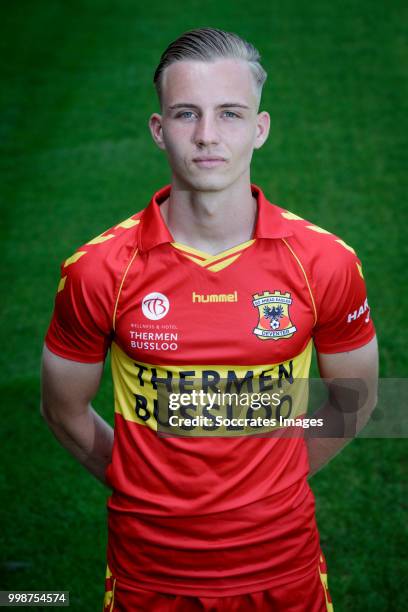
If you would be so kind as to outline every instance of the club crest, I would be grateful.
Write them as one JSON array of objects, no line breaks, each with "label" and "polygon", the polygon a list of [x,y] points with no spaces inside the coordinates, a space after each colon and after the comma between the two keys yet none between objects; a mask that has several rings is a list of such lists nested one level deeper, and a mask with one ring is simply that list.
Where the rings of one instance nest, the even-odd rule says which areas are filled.
[{"label": "club crest", "polygon": [[257,325],[252,331],[259,339],[264,340],[270,339],[277,340],[284,338],[290,338],[297,330],[290,318],[289,309],[292,303],[292,299],[289,292],[283,293],[276,291],[273,293],[266,291],[264,293],[253,295],[253,306],[258,308],[259,319]]}]

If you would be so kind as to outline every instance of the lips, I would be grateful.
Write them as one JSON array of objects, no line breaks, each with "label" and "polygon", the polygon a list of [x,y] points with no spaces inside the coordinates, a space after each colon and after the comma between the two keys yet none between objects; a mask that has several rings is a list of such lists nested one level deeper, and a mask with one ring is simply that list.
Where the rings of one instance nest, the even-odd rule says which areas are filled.
[{"label": "lips", "polygon": [[203,156],[201,157],[197,157],[192,160],[198,162],[205,161],[225,161],[225,158],[218,156]]},{"label": "lips", "polygon": [[193,162],[199,166],[199,167],[203,167],[208,168],[215,167],[221,165],[226,162],[226,159],[222,157],[216,156],[208,156],[204,157],[198,157],[193,159]]}]

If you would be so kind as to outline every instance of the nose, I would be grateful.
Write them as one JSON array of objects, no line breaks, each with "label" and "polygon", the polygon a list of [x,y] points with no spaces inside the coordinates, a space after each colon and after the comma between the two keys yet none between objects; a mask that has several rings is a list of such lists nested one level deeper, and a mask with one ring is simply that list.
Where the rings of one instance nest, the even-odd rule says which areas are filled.
[{"label": "nose", "polygon": [[219,136],[216,121],[211,115],[205,115],[203,114],[196,123],[196,128],[194,132],[194,141],[196,145],[200,147],[217,144],[219,143]]}]

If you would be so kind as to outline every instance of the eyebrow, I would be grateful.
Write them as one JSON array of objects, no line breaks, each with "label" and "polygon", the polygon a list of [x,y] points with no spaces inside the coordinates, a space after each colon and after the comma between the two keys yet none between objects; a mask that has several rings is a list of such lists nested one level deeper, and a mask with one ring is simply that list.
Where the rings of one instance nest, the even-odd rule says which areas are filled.
[{"label": "eyebrow", "polygon": [[[238,108],[249,109],[250,107],[241,103],[235,102],[227,102],[229,103],[224,103],[217,106],[217,108],[232,108],[230,107]],[[174,110],[180,108],[186,108],[186,107],[190,108],[199,109],[199,106],[192,103],[178,103],[173,105],[169,106],[169,110]]]}]

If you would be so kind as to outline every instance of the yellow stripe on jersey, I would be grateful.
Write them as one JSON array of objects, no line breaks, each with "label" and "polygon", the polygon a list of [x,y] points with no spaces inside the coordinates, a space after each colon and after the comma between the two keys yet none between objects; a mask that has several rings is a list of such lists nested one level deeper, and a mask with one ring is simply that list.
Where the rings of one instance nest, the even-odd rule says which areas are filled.
[{"label": "yellow stripe on jersey", "polygon": [[199,259],[196,257],[183,252],[182,254],[188,259],[189,259],[198,265],[204,267],[206,266],[206,262],[201,259]]},{"label": "yellow stripe on jersey", "polygon": [[64,263],[64,267],[66,267],[78,261],[81,257],[87,253],[87,251],[77,251],[71,256],[66,259]]},{"label": "yellow stripe on jersey", "polygon": [[213,272],[217,272],[225,268],[229,265],[233,263],[235,261],[240,257],[241,253],[238,253],[238,254],[224,260],[218,263],[216,263],[206,268],[209,270]]},{"label": "yellow stripe on jersey", "polygon": [[[308,398],[308,380],[312,350],[312,339],[306,348],[292,359],[282,363],[255,365],[154,365],[132,359],[113,341],[111,348],[111,361],[112,375],[115,382],[114,395],[115,411],[128,421],[146,426],[155,431],[158,429],[157,419],[163,423],[159,430],[164,432],[163,425],[170,415],[180,413],[169,409],[170,395],[202,390],[212,396],[216,402],[223,399],[216,393],[233,394],[231,401],[235,402],[235,395],[250,402],[245,404],[239,398],[239,403],[234,403],[235,416],[245,417],[254,401],[255,395],[276,393],[278,399],[274,398],[274,403],[269,405],[272,418],[278,417],[277,405],[282,397],[282,406],[278,409],[282,417],[296,418],[307,412]],[[199,429],[190,435],[225,436],[262,433],[277,428],[272,426],[254,431],[253,427],[240,431],[224,432],[222,426],[213,431]],[[260,406],[252,410],[253,417],[265,417],[267,409]],[[224,415],[226,406],[221,402],[218,409],[214,410],[213,415]],[[165,433],[176,433],[175,429],[169,426]],[[199,404],[194,415],[198,415],[203,405]],[[213,391],[211,384],[215,386],[218,391]]]},{"label": "yellow stripe on jersey", "polygon": [[68,276],[65,276],[61,278],[58,285],[57,292],[58,293],[64,289],[67,277]]},{"label": "yellow stripe on jersey", "polygon": [[320,227],[315,225],[309,225],[305,227],[307,228],[318,233],[328,234],[331,234],[331,232]]},{"label": "yellow stripe on jersey", "polygon": [[102,243],[108,240],[109,240],[115,236],[114,234],[103,235],[103,233],[94,238],[85,244],[90,245]]},{"label": "yellow stripe on jersey", "polygon": [[186,253],[182,253],[185,257],[189,259],[198,265],[209,270],[213,272],[217,272],[223,269],[238,259],[241,253],[233,256],[222,260],[217,263],[210,263],[210,264],[206,261],[204,261]]},{"label": "yellow stripe on jersey", "polygon": [[337,239],[336,242],[337,242],[345,248],[350,251],[354,254],[356,254],[355,250],[349,245],[347,243],[340,239]]},{"label": "yellow stripe on jersey", "polygon": [[208,254],[201,251],[192,247],[190,247],[181,243],[176,242],[172,242],[171,245],[178,250],[184,253],[187,253],[191,255],[194,255],[201,259],[206,259],[210,256]]},{"label": "yellow stripe on jersey", "polygon": [[113,586],[112,590],[110,590],[106,591],[104,597],[103,612],[114,612],[114,600],[115,596],[116,578],[114,578],[113,581]]},{"label": "yellow stripe on jersey", "polygon": [[362,270],[362,266],[357,262],[356,261],[356,265],[359,273],[361,277],[361,278],[365,279],[364,278]]},{"label": "yellow stripe on jersey", "polygon": [[327,573],[322,573],[319,566],[319,573],[320,579],[322,583],[324,591],[325,599],[326,606],[327,612],[334,612],[333,603],[329,602],[327,592],[328,594],[328,577]]},{"label": "yellow stripe on jersey", "polygon": [[214,255],[209,254],[189,246],[175,242],[171,243],[174,248],[175,248],[186,257],[198,265],[204,267],[213,272],[217,272],[223,269],[235,261],[241,254],[245,250],[256,241],[253,239],[224,251]]},{"label": "yellow stripe on jersey", "polygon": [[282,212],[281,214],[285,219],[292,220],[304,220],[304,219],[297,215],[289,211],[284,211],[286,212]]},{"label": "yellow stripe on jersey", "polygon": [[207,263],[212,261],[216,261],[229,255],[231,255],[247,248],[252,245],[256,240],[252,239],[221,252],[215,255],[211,255],[203,251],[188,246],[181,243],[175,242],[171,243],[173,247],[183,252],[188,253],[191,255],[195,255],[199,258],[206,260]]},{"label": "yellow stripe on jersey", "polygon": [[128,229],[133,227],[140,223],[140,219],[138,219],[136,220],[131,217],[121,222],[114,227],[117,228],[121,228]]}]

